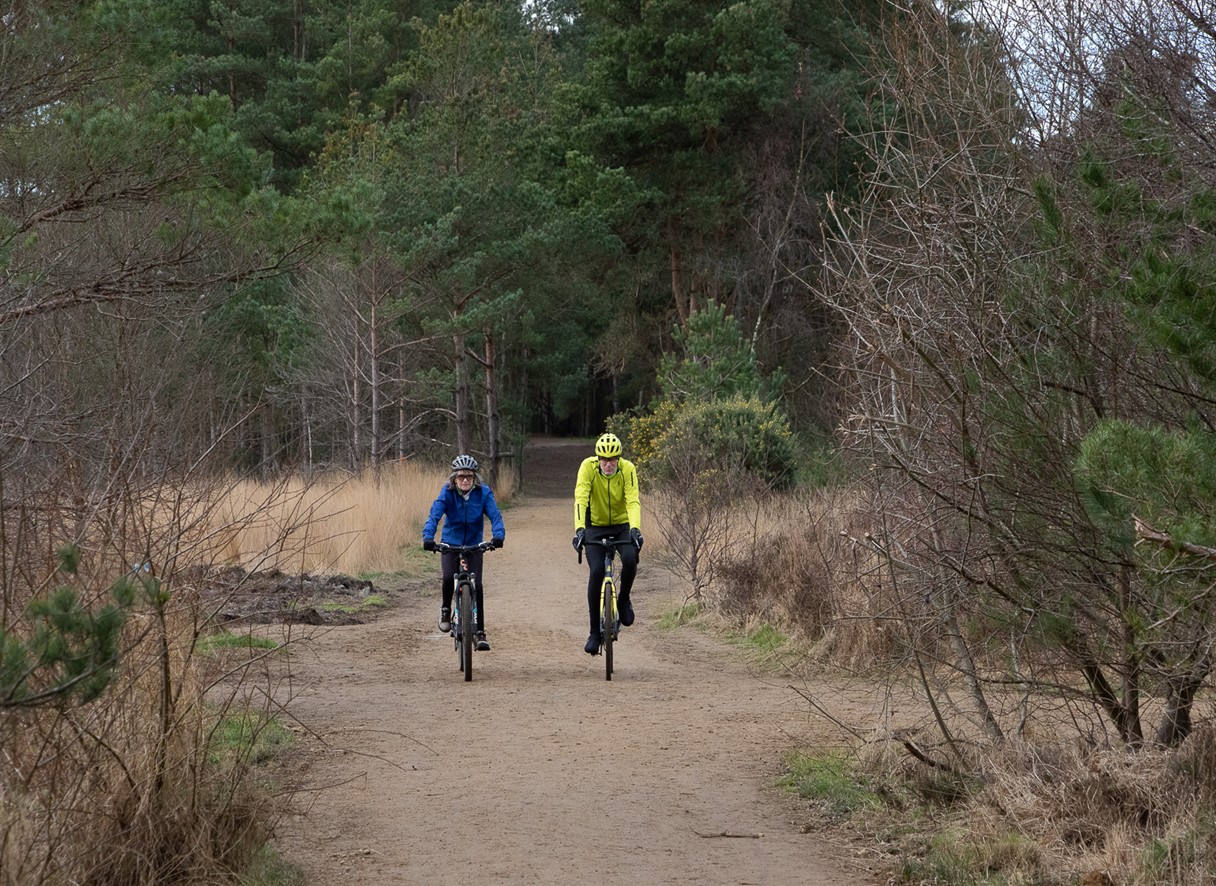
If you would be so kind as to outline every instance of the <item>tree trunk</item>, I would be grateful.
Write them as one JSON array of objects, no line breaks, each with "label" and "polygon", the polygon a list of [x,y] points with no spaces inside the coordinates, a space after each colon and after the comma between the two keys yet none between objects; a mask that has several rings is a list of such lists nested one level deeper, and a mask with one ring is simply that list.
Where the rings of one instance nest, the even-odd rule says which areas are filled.
[{"label": "tree trunk", "polygon": [[273,405],[264,401],[259,411],[261,428],[260,435],[260,471],[261,479],[265,482],[272,478],[274,470],[273,460],[275,448],[274,443],[274,426]]},{"label": "tree trunk", "polygon": [[1196,694],[1206,681],[1212,669],[1212,658],[1207,654],[1191,672],[1167,681],[1167,696],[1165,713],[1157,732],[1156,743],[1161,748],[1174,748],[1181,744],[1190,733],[1192,729],[1191,711]]},{"label": "tree trunk", "polygon": [[[977,666],[959,626],[958,617],[959,602],[954,582],[947,580],[942,582],[940,595],[942,618],[954,656],[956,668],[962,675],[970,695],[986,731],[990,738],[999,742],[1004,740],[1003,732],[988,704],[978,673]],[[933,546],[940,559],[946,559],[941,537],[935,528],[930,534]]]},{"label": "tree trunk", "polygon": [[406,431],[407,419],[406,398],[404,386],[404,381],[406,377],[405,353],[399,350],[397,371],[398,411],[396,452],[398,461],[404,461],[406,454]]},{"label": "tree trunk", "polygon": [[465,351],[467,337],[463,331],[457,331],[454,335],[455,359],[454,368],[454,404],[456,431],[456,443],[458,454],[468,454],[470,450],[469,401],[467,359]]},{"label": "tree trunk", "polygon": [[1121,611],[1123,615],[1125,652],[1122,708],[1129,723],[1134,724],[1132,733],[1138,745],[1142,740],[1141,715],[1139,705],[1142,650],[1139,646],[1135,629],[1126,616],[1135,610],[1131,600],[1131,583],[1133,568],[1128,564],[1123,564],[1120,568],[1118,581]]},{"label": "tree trunk", "polygon": [[362,356],[361,337],[359,333],[359,322],[356,314],[354,330],[350,412],[349,420],[351,428],[351,470],[357,472],[360,466],[362,449],[361,416],[360,404],[362,388],[361,380],[362,376]]},{"label": "tree trunk", "polygon": [[677,244],[675,226],[674,222],[668,221],[668,231],[670,255],[672,293],[681,327],[687,328],[690,313],[684,273],[682,252]]},{"label": "tree trunk", "polygon": [[314,466],[314,451],[313,428],[310,393],[307,388],[301,393],[301,408],[304,438],[304,460],[310,474]]},{"label": "tree trunk", "polygon": [[374,479],[378,483],[380,475],[382,445],[381,432],[380,406],[382,394],[379,369],[378,310],[379,295],[377,291],[376,274],[373,266],[372,288],[370,296],[369,333],[369,380],[371,400],[371,426],[370,455],[371,467]]},{"label": "tree trunk", "polygon": [[1143,735],[1139,717],[1133,717],[1115,693],[1097,663],[1090,659],[1084,661],[1081,667],[1082,672],[1090,686],[1093,696],[1114,724],[1120,739],[1130,748],[1140,748],[1143,743]]},{"label": "tree trunk", "polygon": [[944,620],[954,654],[956,668],[960,671],[988,736],[996,742],[1004,741],[1003,731],[988,705],[974,660],[960,630],[953,599],[945,602],[945,613]]},{"label": "tree trunk", "polygon": [[487,454],[490,467],[490,484],[492,488],[497,487],[499,480],[500,434],[500,418],[497,391],[496,354],[496,342],[493,331],[487,327],[484,331],[484,351],[485,397],[487,420]]}]

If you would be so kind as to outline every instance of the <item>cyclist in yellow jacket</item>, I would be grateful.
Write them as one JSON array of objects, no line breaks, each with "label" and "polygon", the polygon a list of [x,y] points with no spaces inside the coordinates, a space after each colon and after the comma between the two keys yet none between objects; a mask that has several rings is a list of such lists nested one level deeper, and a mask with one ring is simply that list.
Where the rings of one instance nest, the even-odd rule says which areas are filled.
[{"label": "cyclist in yellow jacket", "polygon": [[[630,598],[630,592],[637,572],[639,555],[644,540],[640,528],[641,512],[637,473],[633,462],[621,458],[622,444],[614,434],[604,433],[596,442],[594,456],[589,456],[580,465],[575,488],[574,515],[575,534],[572,543],[576,551],[583,549],[585,540],[632,540],[633,545],[623,545],[617,549],[622,565],[619,582],[618,607],[621,624],[626,627],[634,623],[634,613]],[[588,654],[598,654],[602,641],[599,625],[599,594],[605,573],[606,548],[591,544],[585,548],[589,571],[587,596],[590,619],[590,634],[584,648]]]}]

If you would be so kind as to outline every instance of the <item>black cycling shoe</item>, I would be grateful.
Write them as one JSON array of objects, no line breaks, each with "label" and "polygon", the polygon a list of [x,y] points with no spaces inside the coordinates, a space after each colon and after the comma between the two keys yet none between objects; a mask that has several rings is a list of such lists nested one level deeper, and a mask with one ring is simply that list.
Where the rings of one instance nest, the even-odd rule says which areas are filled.
[{"label": "black cycling shoe", "polygon": [[618,611],[620,624],[626,627],[631,626],[634,622],[635,618],[633,608],[631,602],[628,598],[618,598]]},{"label": "black cycling shoe", "polygon": [[475,647],[477,651],[489,651],[491,647],[486,636],[485,631],[478,631],[475,635]]},{"label": "black cycling shoe", "polygon": [[599,654],[601,642],[601,638],[600,633],[596,632],[590,634],[584,648],[584,651],[589,654],[594,655]]},{"label": "black cycling shoe", "polygon": [[449,607],[442,607],[439,622],[439,631],[446,633],[451,630],[451,611]]}]

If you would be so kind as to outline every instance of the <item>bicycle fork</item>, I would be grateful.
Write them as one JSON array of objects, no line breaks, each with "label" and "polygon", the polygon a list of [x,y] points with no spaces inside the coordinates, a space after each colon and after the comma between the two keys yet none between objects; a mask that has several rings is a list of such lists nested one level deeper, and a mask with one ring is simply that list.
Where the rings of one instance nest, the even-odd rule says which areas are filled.
[{"label": "bicycle fork", "polygon": [[[611,630],[613,640],[619,636],[620,622],[614,582],[610,572],[601,585],[600,604],[599,610],[601,615],[601,634]],[[607,611],[608,617],[604,618]]]}]

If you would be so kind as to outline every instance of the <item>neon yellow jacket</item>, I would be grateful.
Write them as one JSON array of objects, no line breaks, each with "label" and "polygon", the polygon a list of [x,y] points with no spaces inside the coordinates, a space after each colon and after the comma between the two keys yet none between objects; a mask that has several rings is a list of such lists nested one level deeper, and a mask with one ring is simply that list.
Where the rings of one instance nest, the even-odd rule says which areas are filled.
[{"label": "neon yellow jacket", "polygon": [[587,526],[606,526],[627,523],[631,529],[640,529],[641,512],[637,474],[634,464],[623,458],[619,459],[617,471],[609,478],[600,473],[598,457],[590,456],[583,461],[579,469],[575,489],[574,527],[576,531]]}]

